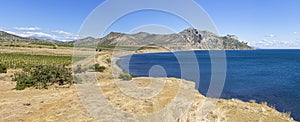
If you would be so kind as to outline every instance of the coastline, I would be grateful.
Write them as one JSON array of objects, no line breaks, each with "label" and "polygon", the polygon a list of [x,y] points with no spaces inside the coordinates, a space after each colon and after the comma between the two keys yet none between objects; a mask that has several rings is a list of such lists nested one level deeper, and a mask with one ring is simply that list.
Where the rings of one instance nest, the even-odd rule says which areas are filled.
[{"label": "coastline", "polygon": [[[197,96],[199,95],[205,97],[205,99],[207,99],[217,101],[217,104],[221,103],[222,104],[226,103],[227,104],[238,104],[236,105],[244,106],[245,109],[249,109],[249,106],[254,106],[260,110],[258,110],[259,112],[257,113],[263,113],[272,111],[272,114],[274,114],[279,117],[284,119],[280,120],[280,121],[284,120],[285,121],[296,121],[291,117],[290,117],[289,113],[282,113],[278,111],[273,107],[268,105],[266,102],[260,103],[256,103],[255,100],[248,101],[242,101],[234,98],[230,99],[214,98],[210,98],[203,96],[197,89],[193,89],[197,91]],[[124,72],[125,70],[118,64],[118,60],[122,59],[120,57],[137,54],[143,54],[162,53],[169,53],[173,51],[148,51],[144,53],[137,53],[137,52],[129,54],[123,55],[121,55],[116,58],[117,60],[114,62],[116,66]],[[177,78],[172,78],[174,79],[181,80],[184,82],[195,83],[192,81],[187,81],[183,79]],[[194,50],[187,50],[181,52],[190,51],[211,51],[209,50],[201,50],[198,49]],[[266,120],[269,120],[276,121],[278,120],[270,118]],[[195,112],[195,110],[189,110],[190,112],[190,114]],[[240,118],[238,119],[233,119],[232,118],[228,120],[237,120],[241,119],[242,120],[244,120]],[[190,118],[185,116],[186,118],[186,120],[191,120]],[[156,78],[150,77],[146,77],[150,79],[154,79]],[[210,50],[213,51],[220,51],[218,50]],[[256,49],[250,49],[253,50],[258,50]],[[195,107],[193,103],[193,108]],[[138,77],[133,77],[136,78],[140,78]],[[250,114],[252,113],[248,113],[246,114]],[[264,116],[266,116],[265,113]],[[228,118],[226,119],[227,121],[228,119]],[[228,50],[223,50],[226,51]],[[197,99],[196,102],[197,104]],[[198,107],[200,106],[195,106]],[[169,76],[168,78],[170,78]],[[195,88],[194,86],[193,88]],[[191,112],[192,111],[194,112]]]},{"label": "coastline", "polygon": [[[106,67],[105,72],[96,72],[95,74],[99,80],[98,79],[98,84],[94,84],[96,88],[101,89],[106,97],[105,102],[109,101],[109,107],[106,108],[102,103],[100,109],[105,110],[105,114],[101,115],[101,119],[95,118],[86,107],[78,95],[77,86],[83,84],[77,84],[69,88],[57,88],[55,87],[47,90],[29,89],[22,91],[11,90],[15,87],[15,82],[11,81],[10,74],[0,75],[0,83],[1,91],[0,95],[2,99],[0,105],[0,121],[102,121],[117,121],[121,120],[126,121],[139,121],[139,115],[152,115],[167,107],[169,108],[167,112],[162,114],[178,112],[182,109],[178,106],[182,106],[182,100],[186,100],[189,96],[193,95],[194,99],[189,106],[185,109],[184,114],[175,120],[180,122],[193,121],[271,121],[295,122],[294,120],[288,116],[288,114],[281,113],[270,107],[265,104],[260,104],[253,102],[244,102],[234,99],[228,100],[222,99],[208,98],[200,94],[196,88],[195,90],[195,83],[193,82],[175,78],[162,79],[166,84],[164,88],[158,96],[150,99],[137,99],[130,97],[122,91],[119,88],[115,83],[117,79],[112,76],[112,62],[106,59],[111,59],[113,52],[110,50],[97,53],[96,60],[89,60],[85,63],[90,64],[98,63]],[[145,87],[152,83],[151,80],[162,80],[158,78],[142,77],[144,78],[133,78],[133,82],[139,87]],[[161,119],[154,116],[149,116],[143,121],[156,120],[161,121],[169,119],[169,116],[163,116]],[[124,113],[125,114],[117,114],[116,109]],[[141,93],[137,95],[144,95],[144,92],[133,92],[136,93]],[[162,52],[152,50],[151,52],[153,53]],[[175,98],[180,99],[179,101],[174,102]],[[94,75],[93,73],[87,72],[88,75]],[[136,54],[133,52],[129,52],[126,54]],[[184,88],[178,91],[178,87]],[[162,86],[157,84],[153,83],[153,85]],[[181,93],[181,97],[177,95]],[[30,106],[25,105],[30,103]]]}]

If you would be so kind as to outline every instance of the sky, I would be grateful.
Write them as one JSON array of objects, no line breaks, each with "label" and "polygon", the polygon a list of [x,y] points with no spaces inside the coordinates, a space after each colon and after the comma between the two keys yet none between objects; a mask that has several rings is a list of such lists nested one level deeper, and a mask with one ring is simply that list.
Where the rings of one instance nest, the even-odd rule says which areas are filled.
[{"label": "sky", "polygon": [[[203,8],[211,18],[215,24],[220,35],[234,34],[238,36],[240,40],[249,42],[252,46],[260,48],[300,48],[300,0],[212,0],[194,0],[197,4]],[[0,30],[25,37],[34,37],[47,38],[64,41],[68,41],[78,39],[78,33],[83,23],[92,11],[105,1],[101,0],[21,0],[1,0],[0,9]],[[179,32],[190,26],[190,25],[178,17],[164,12],[146,10],[133,13],[125,16],[116,21],[107,32],[114,31],[127,33],[140,26],[149,24],[162,25],[168,27],[175,32]],[[172,3],[171,6],[177,6],[176,3]],[[109,14],[110,11],[102,11]],[[190,9],[188,8],[180,8],[183,9]]]}]

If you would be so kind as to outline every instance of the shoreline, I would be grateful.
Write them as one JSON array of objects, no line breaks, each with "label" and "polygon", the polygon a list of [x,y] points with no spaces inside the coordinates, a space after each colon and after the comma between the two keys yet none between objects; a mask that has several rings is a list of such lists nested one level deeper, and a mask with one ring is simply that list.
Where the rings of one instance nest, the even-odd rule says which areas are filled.
[{"label": "shoreline", "polygon": [[[236,98],[227,99],[221,98],[210,98],[203,95],[205,98],[212,99],[222,100],[229,101],[234,101],[241,102],[247,104],[257,104],[261,106],[266,106],[272,109],[273,109],[281,114],[286,115],[284,114],[289,114],[287,113],[278,111],[278,110],[273,107],[268,105],[267,102],[267,101],[259,103],[256,103],[256,100],[244,101],[241,100]],[[172,51],[149,51],[151,52],[141,53],[137,53],[137,52],[129,54],[117,56],[117,57],[114,63],[115,63],[115,64],[118,68],[122,70],[123,73],[127,72],[122,68],[118,63],[119,60],[121,60],[121,57],[132,55],[139,54],[144,55],[142,54],[147,54],[164,53],[172,53]],[[199,49],[201,50],[197,49],[195,50],[191,49],[193,50],[176,51],[173,52],[180,52],[197,51],[223,51],[221,50],[205,50]],[[172,77],[165,77],[168,78],[172,78],[180,80],[183,80],[188,82],[195,83],[194,81],[189,81],[184,79]],[[288,115],[291,121],[296,121],[289,115]],[[202,95],[199,91],[199,90],[194,88],[198,93],[198,94]],[[251,50],[261,50],[259,49],[248,49]],[[151,79],[155,77],[145,77]],[[142,78],[140,77],[134,77],[133,75],[133,78]],[[228,50],[222,50],[224,51],[228,51]],[[230,51],[232,50],[229,50],[229,52]]]},{"label": "shoreline", "polygon": [[[127,121],[138,120],[138,115],[150,115],[159,111],[160,110],[170,110],[167,113],[177,112],[182,109],[178,106],[185,102],[180,101],[174,102],[174,98],[178,98],[182,100],[186,100],[188,96],[194,95],[196,96],[192,104],[189,105],[180,118],[176,118],[174,121],[186,122],[187,121],[270,121],[279,121],[294,122],[294,120],[286,114],[281,113],[269,106],[262,104],[241,101],[232,99],[230,100],[210,98],[204,97],[196,88],[195,90],[194,82],[175,78],[171,78],[165,79],[166,85],[163,90],[157,97],[146,99],[136,99],[125,94],[115,83],[115,79],[112,73],[112,66],[116,67],[118,66],[107,60],[112,58],[113,51],[110,50],[97,53],[96,60],[89,60],[86,62],[92,64],[96,62],[108,68],[103,72],[97,72],[96,77],[102,80],[98,80],[98,84],[93,84],[97,88],[101,87],[102,92],[105,96],[105,102],[109,101],[109,107],[106,108],[103,104],[100,105],[105,114],[102,115],[102,119],[99,120],[89,112],[79,96],[75,85],[69,88],[53,88],[47,90],[27,89],[23,91],[10,90],[15,87],[15,82],[11,81],[10,75],[3,76],[0,80],[1,91],[0,95],[2,99],[1,103],[3,111],[0,111],[0,121],[73,121],[100,121],[100,120],[107,121],[111,119],[116,121],[120,120]],[[143,78],[134,78],[133,81],[139,88],[152,84],[158,86],[163,86],[150,81],[160,79],[145,77]],[[169,116],[163,116],[160,118],[149,116],[145,120],[167,120]],[[117,114],[115,109],[122,110],[123,114],[111,117]],[[135,95],[146,95],[149,93],[141,92],[131,92],[134,93],[138,93]],[[159,53],[159,52],[152,50],[151,53]],[[178,91],[178,86],[184,88]],[[177,92],[183,95],[182,96],[178,96]],[[126,54],[137,54],[132,52]],[[130,90],[131,87],[124,87]],[[168,104],[173,101],[174,104]],[[178,117],[171,114],[172,117]],[[27,103],[32,105],[26,106]],[[119,60],[115,57],[115,61]],[[213,106],[209,105],[213,102]],[[166,109],[167,106],[171,109]]]}]

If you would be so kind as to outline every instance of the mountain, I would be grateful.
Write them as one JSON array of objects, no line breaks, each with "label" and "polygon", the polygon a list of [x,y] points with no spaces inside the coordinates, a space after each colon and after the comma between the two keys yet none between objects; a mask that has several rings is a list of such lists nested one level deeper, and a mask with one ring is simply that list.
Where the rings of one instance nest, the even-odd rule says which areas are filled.
[{"label": "mountain", "polygon": [[233,35],[221,36],[219,36],[213,33],[207,31],[203,31],[192,28],[188,28],[181,32],[176,34],[168,34],[164,35],[156,34],[151,34],[143,32],[138,33],[134,34],[128,34],[112,32],[106,36],[98,40],[99,45],[109,45],[132,46],[138,46],[150,44],[154,44],[160,46],[165,46],[171,49],[190,49],[192,46],[192,49],[232,49],[236,50],[245,49],[255,49],[251,47],[247,44],[247,43],[239,41],[238,37]]},{"label": "mountain", "polygon": [[43,36],[36,34],[34,35],[32,35],[26,38],[34,39],[43,40],[48,40],[53,41],[51,40],[55,41],[56,40],[48,36]]},{"label": "mountain", "polygon": [[8,33],[3,31],[0,31],[0,41],[5,41],[20,42],[25,42],[36,41],[32,39],[25,38],[11,34]]},{"label": "mountain", "polygon": [[[124,46],[136,46],[153,45],[162,46],[167,48],[171,50],[184,49],[232,49],[236,50],[247,49],[255,49],[251,47],[246,43],[239,40],[237,36],[231,35],[223,36],[219,36],[211,32],[198,30],[193,28],[188,28],[179,33],[169,34],[161,35],[163,34],[152,34],[144,32],[140,32],[135,34],[129,34],[113,32],[102,38],[97,39],[92,37],[89,37],[69,42],[67,43],[70,44],[75,43],[76,46],[102,45],[109,45],[113,46],[117,45]],[[7,32],[0,31],[0,41],[23,42],[39,42],[60,43],[64,43],[64,42],[53,40],[46,39],[26,38],[7,33]]]},{"label": "mountain", "polygon": [[12,34],[2,31],[0,31],[0,41],[18,42],[40,42],[55,43],[63,43],[60,41],[52,40],[48,38],[44,37],[40,37],[42,36],[38,37],[37,36],[31,37],[22,37]]}]

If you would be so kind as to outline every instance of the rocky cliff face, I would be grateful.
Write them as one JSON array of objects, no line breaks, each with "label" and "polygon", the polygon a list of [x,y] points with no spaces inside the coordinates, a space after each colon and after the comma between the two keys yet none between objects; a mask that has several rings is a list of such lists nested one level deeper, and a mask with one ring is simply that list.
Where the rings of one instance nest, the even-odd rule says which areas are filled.
[{"label": "rocky cliff face", "polygon": [[180,48],[204,49],[237,49],[235,50],[244,49],[254,49],[248,45],[244,42],[239,41],[237,37],[233,35],[229,35],[222,37],[219,36],[213,33],[206,31],[201,31],[196,29],[190,28],[187,29],[177,34],[170,34],[166,35],[152,34],[142,32],[135,34],[126,34],[113,32],[109,34],[105,37],[99,39],[99,44],[102,45],[111,45],[134,46],[140,46],[144,45],[153,44],[162,46],[166,46],[173,49]]},{"label": "rocky cliff face", "polygon": [[239,41],[238,37],[234,35],[229,35],[222,37],[219,36],[213,33],[206,31],[201,31],[196,29],[190,28],[179,33],[185,38],[185,40],[193,46],[202,49],[243,49],[254,49],[245,42],[243,42]]}]

